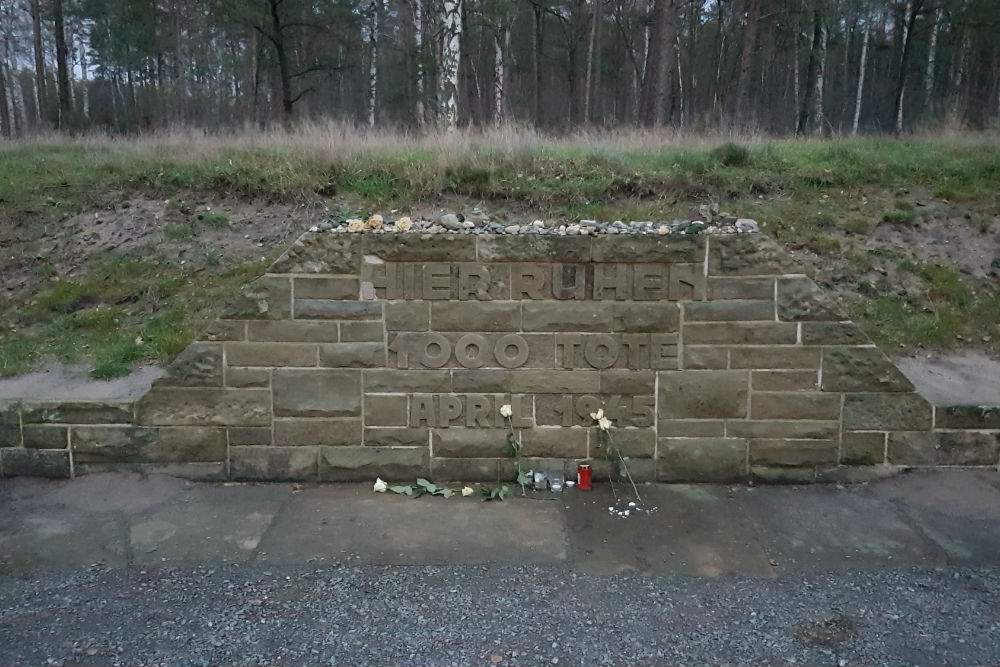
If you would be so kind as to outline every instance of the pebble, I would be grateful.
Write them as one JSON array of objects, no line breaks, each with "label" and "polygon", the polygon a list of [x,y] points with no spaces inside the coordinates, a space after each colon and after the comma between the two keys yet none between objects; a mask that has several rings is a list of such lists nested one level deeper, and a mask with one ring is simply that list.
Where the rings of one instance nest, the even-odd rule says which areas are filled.
[{"label": "pebble", "polygon": [[457,230],[462,228],[462,224],[457,215],[449,213],[440,216],[437,222],[442,227],[446,229]]}]

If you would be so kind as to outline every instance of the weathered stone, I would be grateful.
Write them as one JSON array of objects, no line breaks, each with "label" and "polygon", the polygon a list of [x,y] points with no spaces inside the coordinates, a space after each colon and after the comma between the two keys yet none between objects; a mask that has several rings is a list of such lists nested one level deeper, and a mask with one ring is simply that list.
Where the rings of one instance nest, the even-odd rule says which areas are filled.
[{"label": "weathered stone", "polygon": [[388,301],[384,303],[385,313],[385,323],[387,331],[428,331],[430,326],[430,303],[421,301]]},{"label": "weathered stone", "polygon": [[408,426],[408,398],[406,394],[366,394],[364,398],[364,420],[365,426]]},{"label": "weathered stone", "polygon": [[9,424],[0,423],[0,447],[22,447],[21,428],[19,424]]},{"label": "weathered stone", "polygon": [[752,466],[769,466],[796,467],[811,466],[836,463],[838,456],[838,447],[836,441],[812,440],[774,439],[750,440],[750,462]]},{"label": "weathered stone", "polygon": [[336,417],[361,416],[361,372],[356,370],[327,369],[307,370],[291,370],[279,369],[274,372],[272,384],[274,412],[276,417]]},{"label": "weathered stone", "polygon": [[840,395],[817,392],[759,392],[755,391],[751,398],[751,419],[824,420],[837,420],[840,415]]},{"label": "weathered stone", "polygon": [[613,236],[596,236],[592,242],[592,259],[596,262],[661,262],[665,263],[686,262],[696,263],[704,261],[705,247],[705,237],[700,235],[660,237],[617,235]]},{"label": "weathered stone", "polygon": [[22,431],[23,439],[23,447],[33,449],[64,449],[69,446],[68,435],[69,426],[41,425],[31,425],[25,424]]},{"label": "weathered stone", "polygon": [[363,342],[359,343],[345,343],[323,344],[319,346],[320,365],[324,367],[357,368],[377,368],[386,366],[386,350],[383,343],[374,343]]},{"label": "weathered stone", "polygon": [[226,434],[224,429],[195,427],[163,428],[121,426],[75,426],[72,430],[73,451],[74,461],[82,463],[117,462],[197,462],[224,461],[226,457]]},{"label": "weathered stone", "polygon": [[671,264],[669,270],[669,293],[668,298],[672,301],[697,301],[704,300],[706,296],[706,279],[703,262],[693,264]]},{"label": "weathered stone", "polygon": [[802,344],[807,345],[861,345],[869,342],[868,338],[857,325],[849,322],[802,322],[801,327]]},{"label": "weathered stone", "polygon": [[359,279],[355,278],[308,278],[296,277],[294,281],[294,293],[296,299],[316,299],[331,300],[358,299],[360,295]]},{"label": "weathered stone", "polygon": [[820,288],[811,279],[804,277],[780,278],[777,282],[777,296],[778,318],[783,321],[838,321],[843,319]]},{"label": "weathered stone", "polygon": [[662,419],[709,418],[741,418],[747,416],[747,405],[749,374],[745,371],[699,370],[701,371],[666,371],[659,374],[658,416]]},{"label": "weathered stone", "polygon": [[684,323],[682,335],[685,344],[750,344],[754,345],[771,344],[795,344],[797,337],[796,323],[764,322],[727,322],[725,323]]},{"label": "weathered stone", "polygon": [[445,429],[432,429],[431,435],[432,449],[435,457],[471,458],[501,457],[514,455],[506,441],[507,430],[503,429],[471,428],[449,428]]},{"label": "weathered stone", "polygon": [[418,392],[434,393],[451,391],[451,373],[446,370],[406,370],[384,369],[371,369],[363,371],[364,379],[364,391],[369,393]]},{"label": "weathered stone", "polygon": [[455,393],[468,392],[478,393],[487,392],[509,392],[511,371],[495,369],[475,369],[471,370],[452,370],[452,389]]},{"label": "weathered stone", "polygon": [[291,282],[289,278],[274,276],[262,276],[249,285],[240,295],[228,301],[222,315],[223,319],[234,320],[289,319],[291,315]]},{"label": "weathered stone", "polygon": [[936,428],[973,429],[995,429],[1000,430],[1000,406],[954,405],[936,408]]},{"label": "weathered stone", "polygon": [[425,427],[421,428],[368,427],[364,428],[364,446],[390,446],[394,447],[407,446],[421,446],[425,448],[429,447],[429,429]]},{"label": "weathered stone", "polygon": [[841,454],[841,463],[851,465],[873,465],[882,464],[886,457],[886,434],[882,432],[845,432],[842,437]]},{"label": "weathered stone", "polygon": [[510,372],[510,391],[514,393],[598,393],[600,389],[600,374],[589,370],[572,371],[560,370],[515,370]]},{"label": "weathered stone", "polygon": [[606,440],[599,429],[591,428],[590,449],[591,456],[605,456],[605,449],[610,447],[612,453],[620,451],[621,455],[630,459],[645,458],[653,458],[656,450],[656,430],[652,428],[615,428],[613,432],[609,432],[610,437]]},{"label": "weathered stone", "polygon": [[684,317],[686,322],[711,321],[721,322],[732,321],[775,321],[775,305],[773,301],[718,301],[692,302],[684,304]]},{"label": "weathered stone", "polygon": [[611,332],[614,311],[605,304],[599,302],[535,301],[537,302],[522,302],[522,325],[524,331]]},{"label": "weathered stone", "polygon": [[873,347],[828,347],[823,349],[822,387],[824,391],[862,392],[866,391],[881,392],[913,392],[913,385],[888,359],[881,351]]},{"label": "weathered stone", "polygon": [[361,256],[361,240],[354,235],[313,233],[307,233],[298,239],[289,250],[271,265],[268,273],[321,274],[358,274],[360,270]]},{"label": "weathered stone", "polygon": [[617,332],[634,333],[666,333],[679,331],[680,323],[680,308],[678,304],[663,302],[652,301],[648,302],[615,303],[614,308],[613,330]]},{"label": "weathered stone", "polygon": [[901,473],[904,469],[898,466],[883,464],[874,465],[849,465],[822,467],[816,468],[816,481],[822,483],[847,484],[863,484],[893,477]]},{"label": "weathered stone", "polygon": [[519,302],[506,302],[448,301],[431,303],[431,328],[436,331],[519,331],[521,327],[520,306]]},{"label": "weathered stone", "polygon": [[586,428],[538,427],[519,431],[522,448],[521,454],[525,457],[568,458],[577,459],[582,459],[587,457],[588,433]]},{"label": "weathered stone", "polygon": [[229,458],[230,462],[230,477],[235,480],[259,481],[313,481],[318,479],[318,447],[273,447],[239,446],[230,448]]},{"label": "weathered stone", "polygon": [[728,278],[710,277],[708,281],[708,299],[713,300],[774,300],[774,278]]},{"label": "weathered stone", "polygon": [[789,438],[794,439],[835,439],[838,435],[838,421],[816,421],[796,420],[790,421],[768,420],[753,421],[731,420],[726,422],[726,432],[728,436],[755,439]]},{"label": "weathered stone", "polygon": [[380,302],[364,302],[309,299],[296,299],[294,308],[295,318],[310,320],[367,320],[380,319],[382,315],[382,306]]},{"label": "weathered stone", "polygon": [[225,383],[227,387],[234,388],[266,388],[270,386],[270,370],[266,368],[241,368],[227,367],[225,370]]},{"label": "weathered stone", "polygon": [[725,347],[685,345],[683,349],[684,359],[684,368],[690,370],[719,369],[726,369],[729,365],[729,349]]},{"label": "weathered stone", "polygon": [[196,342],[189,345],[169,364],[164,375],[156,381],[159,386],[220,387],[223,383],[223,352],[221,343],[200,343]]},{"label": "weathered stone", "polygon": [[658,424],[657,432],[660,437],[699,438],[720,438],[725,436],[725,422],[721,420],[661,420]]},{"label": "weathered stone", "polygon": [[231,366],[256,367],[315,367],[318,359],[317,345],[307,343],[247,342],[245,343],[226,343],[226,363]]},{"label": "weathered stone", "polygon": [[953,431],[938,431],[937,435],[938,443],[938,464],[943,465],[976,466],[989,466],[996,467],[1000,462],[1000,433],[963,432]]},{"label": "weathered stone", "polygon": [[319,458],[320,481],[362,481],[369,482],[378,477],[393,481],[410,481],[416,478],[429,476],[429,454],[426,447],[366,447],[321,447]]},{"label": "weathered stone", "polygon": [[[339,342],[338,324],[333,322],[317,321],[274,320],[253,322],[248,323],[248,340],[258,342],[280,342],[284,343],[301,342]],[[228,359],[229,365],[237,365],[232,359]]]},{"label": "weathered stone", "polygon": [[657,477],[660,481],[707,482],[735,482],[746,478],[747,441],[739,438],[660,438],[658,444]]},{"label": "weathered stone", "polygon": [[651,371],[609,370],[601,370],[600,375],[600,394],[612,394],[631,395],[638,394],[653,394],[655,385],[655,373]]},{"label": "weathered stone", "polygon": [[790,345],[788,346],[771,346],[736,348],[732,349],[730,353],[730,367],[735,368],[766,369],[818,369],[820,365],[820,349]]},{"label": "weathered stone", "polygon": [[265,426],[271,423],[271,392],[258,389],[163,388],[154,387],[137,403],[137,425],[189,426]]},{"label": "weathered stone", "polygon": [[714,236],[709,240],[709,276],[725,275],[762,276],[796,272],[796,268],[790,256],[775,243],[762,234],[740,234],[736,235]]},{"label": "weathered stone", "polygon": [[499,479],[513,488],[513,481],[516,475],[516,464],[514,460],[509,458],[441,458],[434,456],[431,461],[431,469],[432,479],[436,482],[495,482]]},{"label": "weathered stone", "polygon": [[343,342],[384,342],[385,338],[385,334],[382,322],[378,321],[348,321],[340,323],[340,340]]},{"label": "weathered stone", "polygon": [[932,420],[932,412],[930,404],[918,394],[908,393],[860,393],[845,395],[843,414],[843,427],[848,430],[926,430],[931,428]]},{"label": "weathered stone", "polygon": [[362,425],[360,419],[276,419],[274,423],[274,446],[315,446],[319,445],[334,446],[360,446],[362,442]]},{"label": "weathered stone", "polygon": [[817,478],[817,470],[813,467],[800,468],[792,467],[774,467],[752,466],[750,470],[752,481],[759,483],[774,484],[806,484],[815,482]]},{"label": "weathered stone", "polygon": [[54,478],[69,478],[71,474],[69,450],[46,450],[15,448],[2,448],[0,452],[0,469],[4,477],[24,476]]},{"label": "weathered stone", "polygon": [[265,445],[269,445],[273,444],[273,429],[269,427],[230,427],[228,431],[229,444],[234,446]]},{"label": "weathered stone", "polygon": [[235,320],[216,320],[203,332],[199,339],[205,341],[241,341],[246,339],[246,322]]},{"label": "weathered stone", "polygon": [[436,234],[399,234],[363,235],[363,254],[378,257],[386,261],[394,261],[425,262],[430,261],[453,262],[476,261],[476,236],[470,235]]},{"label": "weathered stone", "polygon": [[899,431],[889,433],[887,447],[887,460],[893,464],[916,465],[936,465],[938,461],[938,445],[936,433],[928,431],[917,431],[913,432]]},{"label": "weathered stone", "polygon": [[121,473],[126,472],[145,477],[156,475],[164,475],[193,481],[216,482],[225,481],[227,477],[226,462],[160,462],[148,463],[120,462],[78,463],[74,462],[74,472],[76,476],[83,475],[105,473]]},{"label": "weathered stone", "polygon": [[492,235],[490,236],[480,236],[478,242],[478,256],[480,260],[520,262],[588,262],[591,258],[591,239],[587,237],[578,237],[572,238],[535,235]]},{"label": "weathered stone", "polygon": [[751,388],[756,391],[815,391],[819,389],[818,373],[814,370],[754,370],[751,374]]},{"label": "weathered stone", "polygon": [[127,424],[132,422],[133,414],[132,403],[125,401],[109,401],[65,402],[53,401],[26,403],[22,408],[22,420],[24,424],[58,423],[67,424]]}]

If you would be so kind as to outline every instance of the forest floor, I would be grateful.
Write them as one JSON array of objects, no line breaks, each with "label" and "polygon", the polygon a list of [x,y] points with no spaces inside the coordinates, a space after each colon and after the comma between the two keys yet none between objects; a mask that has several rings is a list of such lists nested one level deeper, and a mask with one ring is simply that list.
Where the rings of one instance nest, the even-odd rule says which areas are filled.
[{"label": "forest floor", "polygon": [[294,237],[325,218],[380,212],[388,216],[483,210],[493,221],[644,220],[693,219],[700,204],[718,203],[724,215],[756,218],[764,231],[782,243],[888,353],[912,354],[960,349],[997,356],[1000,345],[1000,138],[976,135],[903,141],[884,139],[783,140],[676,137],[639,132],[549,138],[522,131],[416,138],[388,133],[361,135],[330,127],[285,134],[244,134],[225,137],[179,134],[125,140],[45,138],[0,144],[0,376],[16,375],[51,361],[86,364],[99,379],[128,374],[136,364],[163,362],[179,352],[215,314],[222,300],[261,273]]}]

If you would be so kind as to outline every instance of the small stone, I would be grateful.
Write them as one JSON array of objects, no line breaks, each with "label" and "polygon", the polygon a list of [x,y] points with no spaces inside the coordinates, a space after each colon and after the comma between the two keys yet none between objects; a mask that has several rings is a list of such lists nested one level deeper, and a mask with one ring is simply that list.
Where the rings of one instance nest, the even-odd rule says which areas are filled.
[{"label": "small stone", "polygon": [[737,231],[743,233],[759,232],[759,227],[756,221],[752,219],[742,218],[736,220],[735,225]]},{"label": "small stone", "polygon": [[469,220],[464,221],[462,224],[463,229],[472,229],[476,227],[475,223]]},{"label": "small stone", "polygon": [[314,233],[319,231],[319,227],[314,225],[309,228],[309,232],[313,232]]},{"label": "small stone", "polygon": [[440,216],[437,222],[442,228],[455,230],[463,228],[457,215],[449,213]]},{"label": "small stone", "polygon": [[504,228],[504,232],[508,234],[516,234],[520,231],[520,227],[516,225],[511,225]]},{"label": "small stone", "polygon": [[580,235],[581,226],[577,224],[573,224],[566,227],[566,235]]},{"label": "small stone", "polygon": [[658,235],[665,235],[670,233],[670,228],[664,225],[660,225],[656,230]]}]

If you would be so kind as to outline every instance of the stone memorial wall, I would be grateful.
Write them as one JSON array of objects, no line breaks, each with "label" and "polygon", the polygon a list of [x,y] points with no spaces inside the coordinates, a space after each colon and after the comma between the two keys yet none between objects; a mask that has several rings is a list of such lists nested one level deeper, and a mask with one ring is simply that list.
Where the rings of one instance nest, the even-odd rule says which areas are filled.
[{"label": "stone memorial wall", "polygon": [[761,234],[589,236],[310,232],[301,237],[265,274],[227,305],[224,316],[181,354],[149,392],[134,404],[0,405],[0,464],[3,473],[65,474],[137,466],[197,477],[261,480],[410,480],[421,475],[441,482],[510,479],[515,475],[499,407],[508,403],[527,469],[575,469],[576,461],[592,461],[598,479],[612,474],[589,415],[601,407],[614,424],[611,432],[637,481],[822,481],[866,478],[911,465],[993,465],[1000,455],[998,415],[969,407],[936,411],[856,326],[846,321],[779,247]]}]

